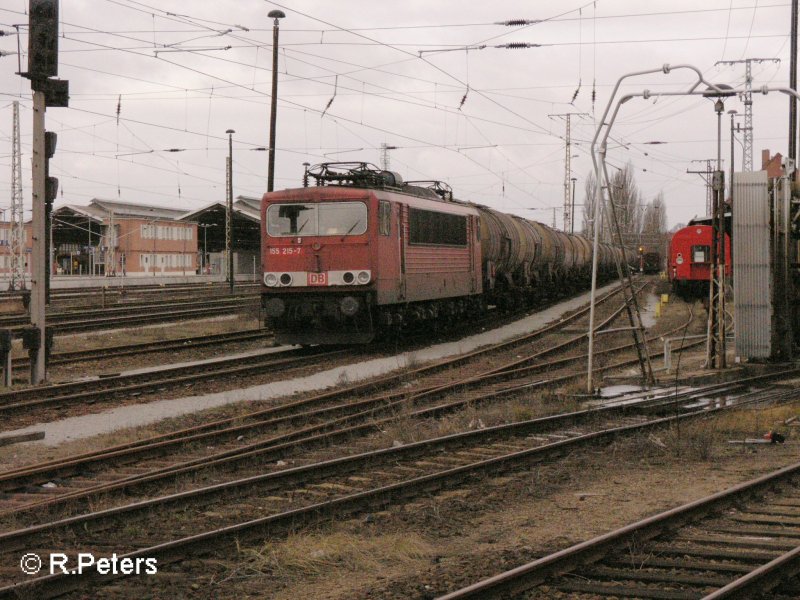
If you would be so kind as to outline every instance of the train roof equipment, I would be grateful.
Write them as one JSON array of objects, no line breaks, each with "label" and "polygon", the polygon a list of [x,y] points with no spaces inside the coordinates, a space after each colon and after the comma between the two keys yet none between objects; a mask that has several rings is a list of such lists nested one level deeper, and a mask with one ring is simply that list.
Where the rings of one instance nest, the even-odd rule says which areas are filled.
[{"label": "train roof equipment", "polygon": [[445,201],[453,201],[453,195],[452,188],[444,182],[433,180],[426,180],[403,182],[402,177],[396,172],[381,169],[371,163],[363,162],[329,162],[311,166],[306,163],[303,179],[303,187],[309,187],[309,178],[313,178],[316,186],[330,186],[334,185],[373,189],[385,189],[409,194],[420,197]]}]

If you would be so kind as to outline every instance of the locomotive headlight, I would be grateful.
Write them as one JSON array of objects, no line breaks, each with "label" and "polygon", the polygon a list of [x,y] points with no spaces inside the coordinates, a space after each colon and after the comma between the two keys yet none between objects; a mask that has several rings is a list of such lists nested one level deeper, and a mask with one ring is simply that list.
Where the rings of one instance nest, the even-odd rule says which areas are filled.
[{"label": "locomotive headlight", "polygon": [[281,285],[286,286],[290,285],[292,282],[292,276],[288,273],[282,273],[279,278]]},{"label": "locomotive headlight", "polygon": [[350,317],[354,316],[358,312],[359,308],[359,303],[357,299],[351,296],[346,296],[340,300],[339,305],[340,310],[343,315]]},{"label": "locomotive headlight", "polygon": [[342,276],[342,281],[346,284],[351,284],[355,281],[355,277],[353,273],[348,271],[349,272],[345,272]]},{"label": "locomotive headlight", "polygon": [[283,300],[279,298],[272,298],[267,301],[264,307],[265,312],[269,317],[273,318],[277,318],[282,316],[285,312],[285,304]]},{"label": "locomotive headlight", "polygon": [[366,285],[370,280],[370,273],[366,271],[362,271],[358,273],[357,278],[358,283],[362,285]]},{"label": "locomotive headlight", "polygon": [[270,287],[274,287],[278,284],[278,280],[277,276],[273,273],[268,273],[264,275],[264,282],[266,286]]}]

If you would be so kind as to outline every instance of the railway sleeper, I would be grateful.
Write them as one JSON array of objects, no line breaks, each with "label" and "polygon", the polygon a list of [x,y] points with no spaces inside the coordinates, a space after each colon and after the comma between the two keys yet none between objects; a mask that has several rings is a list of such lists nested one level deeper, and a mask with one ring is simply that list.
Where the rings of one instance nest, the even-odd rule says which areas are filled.
[{"label": "railway sleeper", "polygon": [[649,588],[642,585],[610,585],[573,582],[559,585],[558,589],[565,592],[575,592],[579,593],[621,597],[631,597],[650,600],[700,600],[701,595],[698,590],[687,591],[681,590],[666,590],[658,588]]},{"label": "railway sleeper", "polygon": [[634,571],[619,568],[600,566],[594,566],[582,571],[580,575],[599,580],[613,581],[632,580],[696,586],[711,586],[722,587],[730,581],[730,577],[716,576],[707,574],[701,575],[671,570],[650,569],[649,565],[641,569]]}]

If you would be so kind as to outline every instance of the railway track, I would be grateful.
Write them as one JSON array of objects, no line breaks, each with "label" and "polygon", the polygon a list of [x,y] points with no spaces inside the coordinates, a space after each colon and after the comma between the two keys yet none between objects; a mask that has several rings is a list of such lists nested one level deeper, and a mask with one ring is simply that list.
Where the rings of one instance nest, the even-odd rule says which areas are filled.
[{"label": "railway track", "polygon": [[661,513],[549,555],[443,596],[438,600],[461,600],[469,598],[540,598],[575,594],[579,596],[681,600],[706,600],[774,598],[798,598],[800,585],[796,579],[800,566],[800,462],[716,494]]},{"label": "railway track", "polygon": [[[259,468],[271,461],[302,454],[358,435],[365,436],[382,427],[391,425],[395,418],[391,416],[357,425],[345,426],[335,429],[317,427],[276,435],[268,435],[265,439],[253,442],[253,438],[261,430],[272,431],[277,424],[271,420],[186,436],[169,438],[161,436],[160,442],[143,442],[0,473],[0,521],[12,515],[18,518],[23,512],[41,517],[41,510],[72,506],[71,511],[82,510],[96,502],[99,496],[124,493],[127,498],[144,488],[153,489],[155,483],[163,487],[172,485],[175,480],[213,470],[238,472],[257,464]],[[745,385],[723,384],[677,395],[667,393],[659,395],[645,394],[632,410],[628,405],[611,407],[606,410],[587,410],[544,418],[541,423],[582,422],[603,415],[624,415],[630,412],[650,413],[658,408],[696,400],[710,394],[745,394]],[[464,400],[457,401],[411,411],[408,418],[431,418],[464,407]],[[39,485],[54,481],[58,483],[44,489]],[[195,446],[187,452],[178,451],[188,445]],[[170,455],[171,463],[162,462],[165,455]],[[214,452],[208,452],[208,444],[214,444]],[[108,471],[113,464],[119,472]]]},{"label": "railway track", "polygon": [[[155,353],[227,344],[272,339],[271,331],[264,329],[249,330],[188,337],[157,341],[61,352],[55,352],[51,354],[48,362],[49,366],[128,356],[133,356],[148,353]],[[12,367],[17,368],[27,368],[31,364],[27,356],[12,359]]]},{"label": "railway track", "polygon": [[30,411],[53,408],[63,408],[71,404],[81,403],[85,404],[125,397],[135,397],[147,392],[159,391],[225,377],[242,377],[274,372],[278,369],[288,369],[306,365],[319,359],[352,352],[345,349],[316,348],[312,349],[292,349],[277,351],[266,351],[256,354],[208,360],[157,369],[103,376],[92,379],[59,383],[38,387],[32,387],[0,393],[0,416],[10,416],[22,414],[30,416]]},{"label": "railway track", "polygon": [[[59,460],[9,471],[0,475],[0,489],[7,492],[12,503],[22,499],[10,512],[31,511],[81,500],[80,508],[98,496],[112,492],[130,494],[141,482],[166,484],[177,478],[211,469],[238,469],[252,461],[266,461],[290,450],[297,451],[357,436],[368,436],[378,427],[390,425],[400,411],[411,410],[409,417],[424,419],[434,417],[472,405],[507,398],[521,387],[527,391],[574,378],[573,374],[512,386],[502,380],[491,389],[482,386],[482,377],[453,380],[449,385],[429,384],[420,389],[380,395],[376,397],[341,403],[363,386],[353,386],[343,391],[330,392],[292,403],[151,438]],[[37,497],[38,486],[51,480],[72,488],[74,479],[80,482],[79,489],[63,490],[49,489],[48,498]],[[510,364],[517,376],[548,368],[548,363],[519,368],[520,358]],[[705,393],[737,390],[737,385],[722,384],[704,389]],[[505,375],[500,367],[487,372],[483,378],[486,382]],[[459,389],[458,399],[436,404],[438,398],[448,393]],[[439,370],[442,364],[416,370],[415,376],[427,370]],[[657,404],[664,399],[651,393],[648,402]],[[378,383],[397,382],[397,377],[389,377]],[[625,361],[606,368],[616,368],[632,361]],[[608,348],[605,353],[618,351],[623,348]],[[565,361],[583,360],[580,355]],[[466,389],[474,385],[475,390],[465,394]],[[135,465],[134,473],[130,472],[129,465]],[[546,350],[533,356],[548,354]],[[116,471],[108,472],[113,464]],[[424,407],[412,410],[418,404]]]},{"label": "railway track", "polygon": [[[69,382],[0,393],[0,416],[17,414],[21,411],[77,401],[95,400],[109,396],[110,392],[125,394],[134,393],[192,382],[192,376],[199,380],[229,375],[245,375],[249,373],[258,373],[258,356],[245,359],[238,357],[228,360],[221,359],[212,364],[206,363],[192,367],[182,366],[172,369],[167,368],[157,373],[124,375],[105,377],[99,380]],[[417,375],[444,370],[480,356],[500,351],[537,338],[575,322],[589,311],[585,308],[553,325],[526,336],[484,348],[453,358],[440,361],[432,365],[413,370],[412,374]],[[373,383],[350,387],[334,395],[337,400],[343,394],[349,394],[374,387]],[[391,376],[375,383],[379,385],[389,386],[397,382],[399,377]],[[617,289],[600,299],[600,303],[604,302],[618,294]],[[615,314],[621,312],[621,307]]]},{"label": "railway track", "polygon": [[[113,578],[92,572],[77,577],[61,574],[27,578],[16,568],[20,554],[27,552],[46,554],[53,547],[73,558],[79,552],[92,551],[96,557],[115,553],[121,558],[155,558],[163,565],[190,555],[224,551],[234,542],[239,543],[255,536],[273,539],[301,526],[325,520],[345,518],[366,510],[382,509],[427,494],[480,481],[480,478],[526,468],[543,461],[550,461],[582,447],[601,444],[685,420],[717,414],[736,408],[729,405],[706,410],[684,409],[668,417],[650,418],[630,407],[626,413],[620,409],[591,411],[591,418],[579,414],[562,415],[462,433],[391,448],[269,472],[212,485],[0,534],[0,582],[0,597],[33,593],[42,598],[58,595],[98,581],[106,582]],[[797,398],[798,392],[783,389],[742,394],[739,405]],[[110,540],[107,532],[119,530],[123,524],[136,540],[132,542]],[[219,502],[227,508],[223,511],[208,510],[209,503]],[[674,399],[667,400],[672,411],[677,412]]]},{"label": "railway track", "polygon": [[[189,302],[185,301],[176,302],[142,303],[135,305],[125,305],[108,308],[85,310],[80,314],[76,311],[51,312],[47,316],[48,325],[57,333],[70,333],[115,327],[139,325],[193,318],[201,318],[226,314],[246,308],[257,306],[257,299],[254,295],[241,297],[210,299]],[[29,317],[26,315],[0,316],[0,328],[10,329],[18,337],[23,326],[29,325]]]},{"label": "railway track", "polygon": [[[50,479],[67,477],[91,469],[135,462],[141,468],[143,460],[157,461],[166,454],[172,454],[177,467],[202,466],[232,460],[238,455],[246,456],[274,446],[316,436],[331,429],[339,431],[339,435],[365,434],[373,430],[375,419],[390,420],[402,407],[431,404],[454,389],[463,393],[457,401],[444,404],[433,412],[452,411],[469,404],[505,397],[509,394],[508,385],[502,374],[505,368],[515,370],[516,377],[526,377],[551,365],[540,360],[554,352],[572,347],[584,336],[574,337],[566,341],[558,340],[548,348],[538,349],[526,358],[530,361],[541,361],[537,366],[520,367],[525,359],[517,358],[510,362],[506,361],[484,373],[484,378],[476,377],[470,360],[560,331],[584,315],[584,311],[579,311],[569,318],[524,337],[415,369],[409,373],[395,375],[239,416],[204,424],[191,428],[48,463],[26,467],[15,474],[8,471],[0,481],[0,489],[45,483]],[[78,382],[56,386],[46,398],[27,398],[37,390],[24,390],[0,395],[0,414],[10,415],[48,405],[60,406],[67,403],[106,397],[115,391],[130,393],[196,380],[195,376],[182,367],[161,372],[103,379],[99,382]],[[253,365],[242,365],[240,359],[218,362],[213,371],[207,363],[194,368],[205,377],[213,377],[215,372],[242,374],[265,369],[255,356]],[[611,313],[599,327],[608,326],[621,311],[621,307]],[[497,379],[490,391],[482,383]],[[563,361],[568,364],[581,359],[581,355]],[[464,375],[460,376],[452,370],[460,365]],[[409,379],[419,380],[414,386],[407,387]],[[205,447],[213,444],[215,452],[209,453]],[[100,384],[110,386],[104,390],[95,389]],[[602,300],[607,301],[613,297],[613,292]],[[621,350],[612,348],[605,351],[610,353]],[[400,390],[381,391],[398,387],[401,383]],[[203,444],[199,451],[191,447]]]},{"label": "railway track", "polygon": [[[104,280],[104,285],[88,288],[50,288],[51,306],[64,305],[73,306],[77,304],[83,308],[90,306],[101,306],[103,302],[128,301],[132,298],[152,298],[189,295],[194,296],[203,295],[216,296],[229,295],[229,288],[227,283],[211,283],[179,284],[125,285],[119,279]],[[235,293],[256,294],[260,291],[260,283],[244,282],[236,282]],[[22,292],[3,290],[0,293],[0,301],[13,300],[22,302]]]}]

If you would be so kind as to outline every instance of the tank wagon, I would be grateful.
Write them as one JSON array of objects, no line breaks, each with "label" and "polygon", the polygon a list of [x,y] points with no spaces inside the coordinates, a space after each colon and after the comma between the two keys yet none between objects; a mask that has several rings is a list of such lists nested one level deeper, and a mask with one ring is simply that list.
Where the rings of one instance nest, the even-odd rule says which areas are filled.
[{"label": "tank wagon", "polygon": [[[592,247],[586,238],[557,231],[543,224],[472,203],[455,200],[448,185],[434,181],[403,182],[399,174],[381,170],[367,163],[326,163],[306,168],[303,187],[264,194],[262,202],[262,308],[279,344],[368,343],[383,332],[415,324],[441,325],[478,315],[492,305],[510,311],[587,287],[591,283]],[[616,261],[623,259],[621,250],[602,244],[598,257],[598,276],[604,280],[616,274]]]},{"label": "tank wagon", "polygon": [[[683,228],[673,233],[669,247],[668,274],[674,293],[685,299],[707,299],[709,292],[709,287],[711,260],[712,227],[708,225],[693,224]],[[726,266],[725,270],[726,276],[730,277],[732,273],[730,250],[730,237],[726,232],[725,241]]]}]

